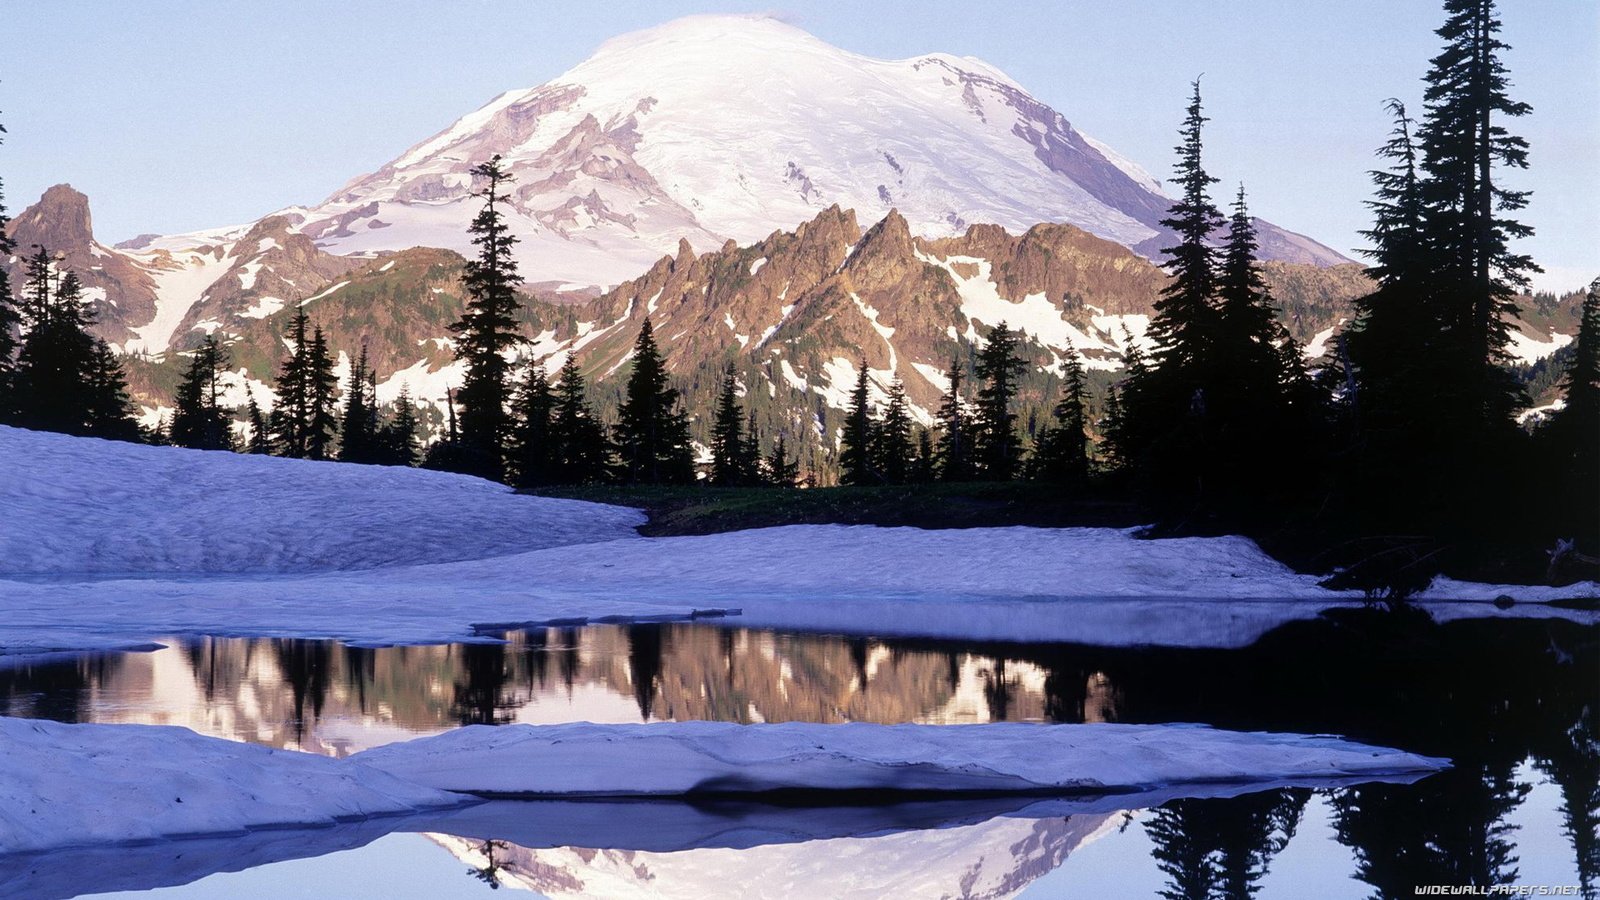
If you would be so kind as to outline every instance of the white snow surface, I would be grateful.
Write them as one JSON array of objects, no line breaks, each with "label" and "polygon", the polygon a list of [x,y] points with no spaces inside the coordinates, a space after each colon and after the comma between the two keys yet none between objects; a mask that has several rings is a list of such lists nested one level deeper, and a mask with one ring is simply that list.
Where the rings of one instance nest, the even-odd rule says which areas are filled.
[{"label": "white snow surface", "polygon": [[346,761],[200,736],[185,728],[136,725],[70,725],[44,721],[0,717],[0,742],[6,763],[0,767],[0,853],[221,833],[294,825],[332,825],[342,820],[461,804],[459,796],[404,781],[386,773]]},{"label": "white snow surface", "polygon": [[[678,619],[740,610],[722,621],[754,627],[976,639],[1077,641],[1110,645],[1245,646],[1280,624],[1360,601],[1358,594],[1331,592],[1280,564],[1243,537],[1141,540],[1132,528],[1001,528],[946,530],[860,526],[793,526],[692,537],[642,538],[632,529],[645,518],[632,509],[514,494],[499,484],[441,473],[150,447],[0,428],[0,453],[10,476],[0,482],[1,653],[140,646],[172,634],[327,638],[365,644],[484,640],[513,625]],[[1504,594],[1521,601],[1600,595],[1600,584],[1538,589],[1441,581],[1423,597],[1459,616],[1554,615],[1594,623],[1600,614],[1524,603],[1503,612],[1484,602]]]},{"label": "white snow surface", "polygon": [[515,495],[509,488],[479,479],[417,469],[359,466],[145,446],[0,427],[0,456],[8,470],[0,485],[0,576],[276,573],[357,569],[478,558],[569,543],[612,539],[631,534],[644,517],[629,509]]},{"label": "white snow surface", "polygon": [[1130,791],[1184,782],[1265,781],[1299,777],[1385,776],[1442,769],[1448,761],[1321,736],[1232,732],[1187,725],[1047,725],[1002,722],[979,725],[778,724],[756,725],[694,721],[637,725],[474,726],[358,753],[350,759],[415,783],[458,792],[539,796],[681,796],[705,793],[756,793],[783,789],[937,791]]}]

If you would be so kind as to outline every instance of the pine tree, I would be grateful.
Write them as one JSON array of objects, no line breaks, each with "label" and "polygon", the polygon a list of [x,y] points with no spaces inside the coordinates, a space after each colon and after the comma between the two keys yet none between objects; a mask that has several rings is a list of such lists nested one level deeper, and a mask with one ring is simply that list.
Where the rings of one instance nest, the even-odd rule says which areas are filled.
[{"label": "pine tree", "polygon": [[226,352],[209,334],[191,357],[191,361],[177,390],[175,401],[176,406],[169,430],[169,439],[175,445],[193,449],[216,450],[233,449],[233,443],[230,425],[232,418],[231,411],[222,405],[220,377],[227,364]]},{"label": "pine tree", "polygon": [[953,357],[950,364],[949,389],[944,397],[936,417],[942,432],[938,447],[939,476],[942,481],[956,482],[971,480],[975,473],[971,420],[967,413],[965,402],[961,395],[962,367],[959,357]]},{"label": "pine tree", "polygon": [[709,481],[715,486],[732,486],[740,484],[744,480],[745,468],[744,460],[745,444],[743,428],[743,413],[737,398],[736,374],[734,364],[730,362],[726,368],[714,415],[711,439],[712,462]]},{"label": "pine tree", "polygon": [[29,261],[28,300],[22,311],[27,332],[18,353],[15,375],[17,422],[25,427],[80,435],[88,433],[91,401],[90,383],[95,365],[95,341],[88,331],[88,316],[82,301],[81,285],[75,273],[67,271],[57,281],[52,277],[50,256],[42,246]]},{"label": "pine tree", "polygon": [[[1533,229],[1504,215],[1526,207],[1529,192],[1509,190],[1495,181],[1499,168],[1527,168],[1527,141],[1509,133],[1497,119],[1522,117],[1532,111],[1528,104],[1508,98],[1509,79],[1499,54],[1509,47],[1497,37],[1501,27],[1493,0],[1445,0],[1446,22],[1436,32],[1446,47],[1431,61],[1424,97],[1426,114],[1419,135],[1426,226],[1433,250],[1430,276],[1436,291],[1448,350],[1444,360],[1449,370],[1436,373],[1439,380],[1458,384],[1461,407],[1454,411],[1465,428],[1503,430],[1520,399],[1516,384],[1500,367],[1510,335],[1505,316],[1515,313],[1515,290],[1527,287],[1529,273],[1540,271],[1527,255],[1510,251],[1509,241],[1530,236]],[[1450,403],[1450,397],[1434,397],[1436,403]]]},{"label": "pine tree", "polygon": [[526,488],[552,484],[556,478],[558,441],[553,431],[556,400],[543,365],[531,362],[515,400],[515,424],[512,437],[511,467],[517,486]]},{"label": "pine tree", "polygon": [[254,395],[253,390],[247,389],[247,405],[246,420],[249,430],[247,453],[254,455],[269,455],[272,451],[271,433],[267,423],[267,419]]},{"label": "pine tree", "polygon": [[881,474],[874,469],[872,455],[876,426],[870,404],[870,374],[864,358],[859,364],[856,383],[851,394],[851,405],[841,434],[840,465],[840,484],[858,486],[881,483]]},{"label": "pine tree", "polygon": [[876,467],[885,482],[892,484],[904,484],[910,480],[913,460],[912,424],[903,382],[896,376],[889,389],[888,402],[882,422],[876,430]]},{"label": "pine tree", "polygon": [[1278,354],[1277,345],[1289,335],[1276,320],[1276,311],[1257,263],[1258,241],[1241,184],[1233,208],[1217,284],[1218,306],[1218,355],[1213,367],[1218,370],[1211,400],[1214,415],[1221,419],[1221,427],[1244,425],[1252,432],[1260,431],[1283,411],[1279,403],[1284,361]]},{"label": "pine tree", "polygon": [[506,202],[505,187],[514,180],[497,155],[472,169],[472,174],[485,183],[478,195],[486,202],[469,229],[479,250],[477,257],[467,262],[463,279],[468,304],[461,320],[453,326],[457,343],[457,357],[465,362],[467,369],[460,395],[460,443],[471,473],[494,479],[502,478],[504,448],[512,423],[507,411],[511,397],[510,367],[505,354],[519,343],[516,314],[520,307],[515,287],[522,282],[511,249],[517,240],[505,222],[499,204]]},{"label": "pine tree", "polygon": [[402,388],[394,404],[394,412],[379,430],[379,443],[381,454],[380,465],[412,467],[418,465],[418,423],[414,404],[407,386]]},{"label": "pine tree", "polygon": [[1595,515],[1594,499],[1600,495],[1600,277],[1589,285],[1582,307],[1580,324],[1571,364],[1563,382],[1563,407],[1554,413],[1538,435],[1550,450],[1550,469],[1560,480],[1552,493],[1560,498],[1556,526],[1576,541],[1577,550],[1589,555],[1600,555],[1600,524]]},{"label": "pine tree", "polygon": [[652,327],[648,317],[644,322],[635,343],[630,374],[619,413],[616,435],[621,461],[621,476],[633,483],[658,484],[691,482],[694,477],[693,450],[690,442],[687,416],[681,407],[679,391],[669,385],[664,361],[654,340]]},{"label": "pine tree", "polygon": [[767,457],[764,464],[764,480],[773,486],[789,488],[795,486],[799,478],[799,457],[790,458],[785,435],[780,431],[774,443],[772,451]]},{"label": "pine tree", "polygon": [[357,463],[375,463],[379,457],[378,435],[379,427],[374,376],[369,365],[367,349],[364,345],[350,374],[341,426],[339,457],[341,461]]},{"label": "pine tree", "polygon": [[276,391],[279,398],[272,411],[270,419],[273,445],[279,455],[292,458],[305,458],[309,452],[312,412],[310,355],[312,347],[309,320],[304,308],[299,307],[288,326],[286,337],[291,346],[289,354],[282,362],[277,378]]},{"label": "pine tree", "polygon": [[983,384],[979,391],[976,412],[976,456],[984,479],[996,481],[1007,481],[1016,477],[1021,457],[1021,447],[1017,432],[1017,417],[1013,409],[1018,380],[1026,371],[1026,366],[1017,354],[1017,339],[1003,321],[993,329],[983,350],[979,353],[975,368],[976,374]]},{"label": "pine tree", "polygon": [[1178,243],[1161,251],[1168,259],[1167,268],[1173,278],[1154,305],[1155,313],[1149,333],[1156,346],[1153,372],[1158,374],[1158,384],[1186,406],[1194,389],[1205,389],[1208,366],[1214,358],[1217,338],[1217,310],[1213,303],[1217,287],[1216,254],[1207,240],[1225,221],[1209,195],[1210,186],[1218,180],[1207,174],[1202,162],[1202,127],[1209,119],[1202,114],[1200,86],[1197,78],[1181,133],[1182,143],[1176,148],[1179,158],[1175,168],[1182,193],[1161,224],[1176,233]]},{"label": "pine tree", "polygon": [[911,483],[924,484],[934,481],[937,468],[937,458],[931,433],[927,427],[917,428],[916,453],[913,463],[910,477]]},{"label": "pine tree", "polygon": [[610,479],[612,467],[612,450],[603,425],[588,402],[586,384],[575,357],[570,354],[560,371],[556,394],[555,431],[558,440],[556,482],[563,484],[580,484],[601,483]]},{"label": "pine tree", "polygon": [[309,429],[306,440],[306,454],[308,458],[318,460],[330,459],[338,426],[336,390],[338,386],[338,379],[334,371],[334,363],[323,332],[319,326],[314,329],[307,361],[308,373]]},{"label": "pine tree", "polygon": [[753,409],[747,416],[744,431],[744,436],[738,459],[741,474],[740,481],[747,485],[759,485],[764,483],[762,447],[762,436]]},{"label": "pine tree", "polygon": [[94,340],[88,375],[86,421],[88,434],[108,439],[127,441],[139,441],[141,437],[139,425],[133,414],[133,405],[128,392],[128,384],[121,364],[105,340]]},{"label": "pine tree", "polygon": [[1063,393],[1053,411],[1056,422],[1039,441],[1034,468],[1036,478],[1056,483],[1077,486],[1087,481],[1089,464],[1089,440],[1087,432],[1087,408],[1084,370],[1076,355],[1072,352],[1065,363]]},{"label": "pine tree", "polygon": [[[17,336],[22,320],[16,306],[7,268],[0,265],[0,423],[11,422],[15,413],[15,357],[18,349]],[[8,232],[9,219],[4,202],[3,182],[0,182],[0,259],[8,260],[16,253],[16,244]],[[4,126],[0,125],[0,136],[6,132]]]}]

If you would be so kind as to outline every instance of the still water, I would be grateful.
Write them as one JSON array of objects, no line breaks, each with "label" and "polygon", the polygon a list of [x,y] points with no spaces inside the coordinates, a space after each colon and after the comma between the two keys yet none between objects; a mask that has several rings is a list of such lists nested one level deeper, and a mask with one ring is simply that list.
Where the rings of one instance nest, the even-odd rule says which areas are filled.
[{"label": "still water", "polygon": [[1412,897],[1418,885],[1545,885],[1593,900],[1600,879],[1600,629],[1556,621],[1494,620],[1434,625],[1422,619],[1354,610],[1281,628],[1245,650],[1183,650],[855,638],[687,624],[549,629],[509,635],[508,643],[372,649],[305,640],[173,639],[166,650],[10,662],[0,669],[0,714],[69,721],[174,724],[219,737],[336,756],[468,724],[679,720],[970,723],[990,721],[1204,723],[1226,728],[1336,734],[1455,760],[1452,770],[1412,783],[1283,788],[1230,796],[1218,788],[1067,801],[967,801],[837,809],[761,807],[749,804],[494,803],[457,812],[308,831],[0,859],[0,896],[56,896],[124,890],[177,897],[480,897],[495,889],[525,889],[553,897]]}]

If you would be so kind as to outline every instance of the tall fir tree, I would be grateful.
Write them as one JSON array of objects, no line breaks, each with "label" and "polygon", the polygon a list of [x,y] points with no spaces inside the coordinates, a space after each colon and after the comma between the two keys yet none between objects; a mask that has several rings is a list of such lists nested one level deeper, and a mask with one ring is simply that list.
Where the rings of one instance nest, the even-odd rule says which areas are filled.
[{"label": "tall fir tree", "polygon": [[872,450],[877,426],[870,404],[870,372],[863,358],[859,364],[856,382],[851,394],[851,403],[841,435],[839,462],[841,484],[855,486],[875,484],[882,482],[881,474],[875,470]]},{"label": "tall fir tree", "polygon": [[1026,371],[1026,366],[1018,354],[1017,336],[1002,322],[991,330],[987,343],[978,355],[974,371],[981,382],[976,405],[976,457],[983,477],[988,480],[1009,481],[1017,476],[1022,455],[1021,443],[1017,431],[1017,417],[1014,408],[1019,379]]},{"label": "tall fir tree", "polygon": [[1595,499],[1600,496],[1600,277],[1589,284],[1582,306],[1580,325],[1574,348],[1573,358],[1563,382],[1563,405],[1540,431],[1539,437],[1547,449],[1549,462],[1545,469],[1556,476],[1557,482],[1547,494],[1559,499],[1552,524],[1574,541],[1579,551],[1589,556],[1600,556],[1600,517],[1595,516]]},{"label": "tall fir tree", "polygon": [[277,375],[276,391],[279,398],[272,411],[270,418],[273,445],[279,455],[292,458],[303,458],[308,455],[312,415],[312,399],[310,357],[312,347],[309,318],[303,307],[298,307],[288,326],[285,337],[290,346]]},{"label": "tall fir tree", "polygon": [[332,458],[339,422],[337,412],[337,397],[338,379],[334,370],[334,360],[321,327],[314,328],[307,360],[308,371],[309,429],[306,446],[306,456],[311,459],[324,460]]},{"label": "tall fir tree", "polygon": [[134,415],[126,377],[120,361],[107,343],[102,340],[94,340],[87,383],[87,404],[86,413],[87,433],[93,436],[122,441],[137,441],[141,439],[140,427]]},{"label": "tall fir tree", "polygon": [[339,460],[347,462],[360,463],[375,463],[380,455],[378,440],[379,423],[374,376],[368,361],[368,351],[364,344],[350,373],[340,430]]},{"label": "tall fir tree", "polygon": [[[18,348],[17,335],[22,321],[17,309],[7,266],[0,266],[0,423],[10,422],[15,413],[14,392],[15,358]],[[16,243],[9,233],[9,219],[4,201],[3,181],[0,181],[0,259],[10,259],[16,252]],[[5,134],[5,127],[0,124],[0,136]]]},{"label": "tall fir tree", "polygon": [[1221,418],[1225,426],[1240,423],[1257,425],[1248,431],[1268,430],[1279,414],[1284,361],[1276,348],[1288,335],[1276,318],[1276,310],[1257,263],[1258,243],[1255,227],[1248,211],[1244,189],[1241,184],[1231,214],[1217,282],[1218,317],[1217,322],[1218,354],[1212,365],[1217,370],[1211,403],[1214,414]]},{"label": "tall fir tree", "polygon": [[[1528,255],[1510,250],[1510,241],[1531,236],[1532,228],[1508,216],[1526,206],[1529,192],[1508,189],[1497,179],[1503,170],[1528,167],[1527,140],[1509,133],[1503,120],[1528,115],[1531,106],[1508,97],[1509,79],[1500,54],[1510,47],[1498,38],[1501,27],[1494,0],[1445,0],[1446,22],[1435,32],[1445,43],[1425,78],[1425,117],[1419,132],[1425,221],[1432,247],[1432,279],[1448,350],[1442,362],[1450,368],[1438,377],[1458,384],[1460,424],[1471,431],[1505,430],[1521,396],[1513,379],[1501,368],[1509,338],[1507,316],[1515,314],[1514,294],[1528,286],[1530,273],[1540,271]],[[1435,402],[1451,403],[1450,396],[1435,397]]]},{"label": "tall fir tree", "polygon": [[774,442],[772,450],[765,460],[763,468],[765,482],[776,487],[790,488],[795,486],[799,479],[799,457],[790,455],[785,434],[780,431]]},{"label": "tall fir tree", "polygon": [[1036,477],[1046,481],[1073,486],[1080,486],[1087,481],[1089,469],[1089,447],[1086,387],[1084,370],[1075,353],[1071,353],[1065,362],[1062,395],[1053,411],[1055,422],[1038,442],[1034,469]]},{"label": "tall fir tree", "polygon": [[91,382],[95,365],[95,341],[88,331],[88,315],[83,303],[81,284],[75,273],[68,271],[56,278],[52,270],[53,263],[46,249],[41,246],[29,262],[28,300],[22,312],[27,332],[19,349],[15,373],[17,422],[25,427],[80,435],[89,433]]},{"label": "tall fir tree", "polygon": [[734,486],[743,483],[746,471],[745,458],[746,444],[743,421],[743,411],[738,401],[735,365],[730,361],[725,370],[712,424],[711,443],[712,462],[709,477],[711,484],[718,486]]},{"label": "tall fir tree", "polygon": [[412,467],[418,465],[418,421],[414,402],[407,386],[403,386],[395,401],[393,413],[381,427],[379,432],[380,464],[394,466]]},{"label": "tall fir tree", "polygon": [[249,430],[249,435],[246,447],[248,453],[252,455],[269,455],[272,451],[271,431],[267,423],[267,417],[254,395],[253,390],[247,388],[246,424]]},{"label": "tall fir tree", "polygon": [[610,480],[613,466],[611,445],[604,426],[587,400],[587,385],[575,357],[570,354],[560,371],[556,394],[555,431],[558,439],[556,482],[563,484],[583,484],[602,483]]},{"label": "tall fir tree", "polygon": [[515,421],[511,445],[511,467],[515,485],[528,488],[551,484],[556,480],[558,439],[553,432],[556,400],[543,364],[529,362],[526,374],[515,398]]},{"label": "tall fir tree", "polygon": [[621,462],[620,473],[628,482],[648,484],[687,483],[694,479],[693,449],[690,441],[688,419],[683,409],[679,392],[669,384],[664,361],[655,341],[650,320],[646,317],[635,342],[631,369],[620,408],[616,437]]},{"label": "tall fir tree", "polygon": [[884,481],[890,484],[904,484],[911,480],[915,452],[913,443],[912,426],[908,402],[903,382],[896,376],[890,386],[884,415],[875,435],[876,466]]},{"label": "tall fir tree", "polygon": [[220,377],[227,365],[226,351],[209,334],[191,356],[191,360],[176,393],[175,409],[169,430],[169,440],[176,446],[207,450],[232,450],[234,445],[231,430],[232,413],[222,405]]},{"label": "tall fir tree", "polygon": [[942,432],[937,448],[938,474],[940,480],[954,482],[971,480],[975,476],[972,424],[962,393],[962,365],[959,357],[951,357],[948,387],[935,418]]},{"label": "tall fir tree", "polygon": [[472,174],[484,185],[477,195],[484,199],[484,206],[470,225],[471,240],[478,248],[477,257],[467,261],[463,278],[468,301],[462,318],[454,326],[458,358],[466,362],[466,373],[458,398],[462,408],[459,417],[460,443],[464,462],[471,473],[497,480],[503,476],[503,453],[512,423],[508,410],[511,397],[510,365],[505,355],[519,343],[516,314],[521,307],[515,289],[522,279],[511,251],[517,240],[504,219],[500,204],[506,201],[505,187],[514,180],[498,155],[472,169]]}]

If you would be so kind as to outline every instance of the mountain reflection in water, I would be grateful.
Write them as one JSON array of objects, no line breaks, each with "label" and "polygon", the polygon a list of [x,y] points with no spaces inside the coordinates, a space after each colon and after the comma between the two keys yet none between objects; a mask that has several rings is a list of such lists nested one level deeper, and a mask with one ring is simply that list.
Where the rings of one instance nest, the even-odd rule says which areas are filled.
[{"label": "mountain reflection in water", "polygon": [[[734,824],[758,847],[683,848],[528,846],[507,831],[415,824],[481,874],[552,894],[592,891],[625,896],[624,882],[676,872],[687,886],[700,866],[757,877],[785,865],[803,885],[805,861],[780,857],[810,847],[819,866],[837,865],[840,841],[873,858],[873,871],[895,871],[893,846],[907,846],[904,878],[925,874],[956,896],[1008,896],[1061,864],[1071,850],[1109,831],[1141,829],[1169,897],[1254,897],[1313,804],[1355,879],[1334,896],[1411,896],[1415,884],[1517,884],[1529,872],[1558,874],[1594,899],[1600,875],[1600,696],[1600,630],[1557,621],[1505,620],[1433,623],[1360,611],[1343,611],[1320,620],[1289,625],[1244,650],[1193,650],[899,640],[765,632],[694,624],[547,629],[512,635],[507,643],[370,649],[304,640],[209,638],[175,642],[164,651],[7,662],[0,670],[0,713],[72,721],[177,724],[220,737],[341,756],[380,744],[473,723],[676,720],[953,723],[1011,720],[1062,722],[1200,722],[1226,728],[1336,734],[1454,760],[1454,769],[1412,784],[1289,787],[1231,797],[1185,796],[1056,817],[1003,816],[932,829],[779,841],[783,826]],[[1522,843],[1516,825],[1534,783],[1557,798],[1538,812],[1565,846]],[[844,866],[835,890],[869,896],[875,882],[862,867]],[[960,873],[927,865],[947,852]],[[764,882],[780,897],[781,879]]]}]

